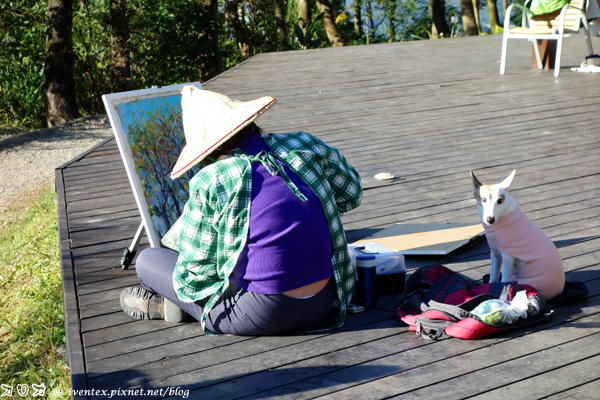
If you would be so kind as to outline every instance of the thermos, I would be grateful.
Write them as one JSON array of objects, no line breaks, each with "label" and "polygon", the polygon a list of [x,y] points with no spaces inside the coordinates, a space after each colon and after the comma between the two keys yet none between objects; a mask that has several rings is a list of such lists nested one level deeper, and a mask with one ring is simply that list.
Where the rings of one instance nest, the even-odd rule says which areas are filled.
[{"label": "thermos", "polygon": [[356,303],[367,308],[377,307],[376,278],[376,269],[377,261],[375,255],[369,254],[361,254],[356,256],[356,268],[358,277],[358,281],[355,288],[356,292]]}]

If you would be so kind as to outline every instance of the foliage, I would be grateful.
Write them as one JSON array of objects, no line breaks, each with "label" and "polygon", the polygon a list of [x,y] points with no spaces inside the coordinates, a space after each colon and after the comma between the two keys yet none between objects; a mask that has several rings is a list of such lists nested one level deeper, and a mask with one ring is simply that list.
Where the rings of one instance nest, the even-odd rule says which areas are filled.
[{"label": "foliage", "polygon": [[[200,39],[200,33],[208,23],[216,23],[199,17],[204,10],[201,2],[193,0],[181,0],[174,3],[160,0],[130,0],[131,16],[131,57],[132,89],[150,87],[154,85],[164,86],[178,83],[199,81],[200,71],[206,66],[203,56],[207,51]],[[81,77],[78,81],[78,103],[84,114],[102,114],[106,112],[100,98],[102,94],[110,93],[111,47],[108,0],[89,0],[80,2],[74,13],[74,43],[76,55],[76,76]]]},{"label": "foliage", "polygon": [[209,25],[218,23],[205,18],[203,3],[196,0],[181,0],[175,1],[153,0],[132,0],[128,3],[132,9],[132,80],[135,88],[146,88],[155,85],[164,86],[179,83],[198,81],[202,71],[207,67],[206,55],[212,53],[212,49],[208,48],[200,36]]},{"label": "foliage", "polygon": [[42,127],[46,118],[44,84],[45,18],[45,0],[22,0],[20,1],[6,1],[0,2],[0,126],[11,127],[17,129],[33,129]]},{"label": "foliage", "polygon": [[[298,23],[298,14],[296,0],[287,0],[288,8],[286,21],[288,36],[288,41],[286,44],[286,50],[293,50],[314,49],[329,46],[328,40],[323,23],[323,18],[324,14],[319,11],[316,5],[316,2],[312,2],[312,8],[311,12],[312,18],[309,22],[306,28],[306,36]],[[350,37],[346,35],[344,37]]]},{"label": "foliage", "polygon": [[75,67],[77,102],[81,115],[98,114],[105,114],[101,96],[106,93],[110,93],[110,80],[111,64],[109,22],[108,0],[84,0],[74,6],[73,15],[73,40],[75,56]]},{"label": "foliage", "polygon": [[[431,33],[433,22],[429,13],[421,9],[419,14],[421,17],[409,25],[411,28],[402,36],[407,40],[427,40],[431,39]],[[451,30],[451,37],[457,37],[463,35],[460,10],[448,3],[446,3],[446,18],[449,22],[449,26]],[[417,0],[408,0],[411,1],[419,1]]]},{"label": "foliage", "polygon": [[60,352],[65,344],[65,336],[62,301],[61,275],[59,261],[58,233],[55,196],[51,187],[43,190],[23,194],[24,199],[32,199],[28,206],[19,201],[18,210],[10,210],[14,217],[0,225],[0,320],[0,371],[1,383],[13,386],[20,384],[45,384],[51,399],[55,394],[52,389],[60,388],[66,394],[70,385],[70,377],[67,364]]},{"label": "foliage", "polygon": [[402,41],[412,40],[430,35],[433,23],[426,0],[404,0],[404,5],[398,13],[396,23],[404,27],[406,27],[399,32],[399,40]]},{"label": "foliage", "polygon": [[[340,12],[336,21],[338,28],[342,34],[347,40],[347,45],[360,45],[367,44],[367,39],[365,34],[361,37],[356,37],[354,29],[354,22],[355,18],[354,11],[352,7],[348,7]],[[370,34],[370,42],[378,42],[373,40],[371,29],[369,28]],[[367,24],[363,21],[363,25]],[[364,13],[363,18],[364,20]]]},{"label": "foliage", "polygon": [[320,13],[310,22],[306,28],[306,36],[298,23],[294,27],[294,31],[295,37],[292,42],[287,44],[287,47],[291,50],[313,49],[321,47],[324,41],[323,36],[318,34],[323,31],[323,19],[324,13]]},{"label": "foliage", "polygon": [[[516,26],[521,26],[522,17],[522,13],[523,13],[522,9],[518,7],[514,7],[513,10],[511,17],[511,22]],[[513,3],[522,6],[524,6],[525,2],[525,0],[513,0]],[[530,2],[529,5],[531,5]]]},{"label": "foliage", "polygon": [[242,8],[243,12],[242,19],[245,20],[249,35],[249,39],[250,45],[253,50],[253,54],[257,54],[263,52],[272,52],[277,51],[276,26],[274,16],[274,0],[256,0],[252,1],[244,2]]}]

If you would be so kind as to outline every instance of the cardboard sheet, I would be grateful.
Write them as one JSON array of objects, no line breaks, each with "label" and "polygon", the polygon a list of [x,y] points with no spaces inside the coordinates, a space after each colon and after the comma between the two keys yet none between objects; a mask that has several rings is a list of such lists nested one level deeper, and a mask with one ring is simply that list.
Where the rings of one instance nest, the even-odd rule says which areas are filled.
[{"label": "cardboard sheet", "polygon": [[400,223],[381,231],[373,235],[360,240],[354,243],[375,242],[392,250],[397,251],[405,255],[445,255],[458,248],[466,244],[476,237],[484,234],[484,229],[481,224],[459,223],[438,223],[416,224],[402,224]]}]

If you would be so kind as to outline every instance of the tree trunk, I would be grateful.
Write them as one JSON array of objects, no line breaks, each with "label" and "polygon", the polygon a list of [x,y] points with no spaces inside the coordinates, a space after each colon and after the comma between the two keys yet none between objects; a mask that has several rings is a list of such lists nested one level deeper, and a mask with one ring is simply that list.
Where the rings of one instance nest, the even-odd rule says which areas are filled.
[{"label": "tree trunk", "polygon": [[333,47],[340,47],[346,44],[345,40],[342,36],[335,23],[335,13],[333,7],[329,1],[330,0],[317,0],[317,7],[320,12],[324,13],[323,19],[324,27],[330,42]]},{"label": "tree trunk", "polygon": [[278,46],[278,50],[283,50],[285,42],[287,41],[287,35],[285,19],[286,11],[286,5],[285,0],[275,0],[275,17],[277,30]]},{"label": "tree trunk", "polygon": [[482,33],[481,32],[480,25],[479,6],[479,0],[472,0],[476,26],[477,26],[478,34]]},{"label": "tree trunk", "polygon": [[394,42],[396,37],[396,26],[395,22],[396,18],[396,10],[397,0],[389,0],[387,7],[389,8],[387,10],[389,26],[388,33],[388,42]]},{"label": "tree trunk", "polygon": [[247,59],[251,57],[251,49],[250,49],[247,31],[245,25],[240,21],[238,9],[239,9],[237,0],[225,0],[225,17],[227,22],[232,28],[237,42],[244,59]]},{"label": "tree trunk", "polygon": [[354,23],[354,29],[355,37],[358,39],[362,37],[362,21],[361,14],[362,0],[354,0],[354,16],[355,14]]},{"label": "tree trunk", "polygon": [[311,8],[309,0],[297,0],[298,14],[298,24],[302,30],[306,41],[307,31],[308,25],[310,24],[312,16],[311,15]]},{"label": "tree trunk", "polygon": [[371,43],[370,42],[370,35],[374,30],[374,25],[372,15],[371,0],[365,0],[366,20],[366,28],[367,44]]},{"label": "tree trunk", "polygon": [[451,35],[451,31],[447,23],[445,15],[445,0],[428,0],[428,7],[433,21],[432,32],[432,38],[437,39],[441,37],[445,37],[449,38]]},{"label": "tree trunk", "polygon": [[488,10],[488,15],[492,34],[502,33],[502,27],[499,22],[497,6],[496,5],[496,1],[494,0],[487,0]]},{"label": "tree trunk", "polygon": [[461,11],[462,19],[464,30],[466,36],[474,36],[478,35],[478,29],[476,24],[472,0],[459,0]]},{"label": "tree trunk", "polygon": [[52,126],[72,120],[79,116],[77,107],[74,74],[74,59],[72,35],[72,26],[73,4],[72,0],[48,0],[46,56],[45,60],[45,88],[47,100],[47,124]]},{"label": "tree trunk", "polygon": [[131,90],[131,62],[130,39],[131,34],[130,27],[130,18],[131,14],[129,9],[127,0],[110,0],[109,4],[110,10],[111,44],[112,61],[111,84],[111,88],[112,92],[122,92]]}]

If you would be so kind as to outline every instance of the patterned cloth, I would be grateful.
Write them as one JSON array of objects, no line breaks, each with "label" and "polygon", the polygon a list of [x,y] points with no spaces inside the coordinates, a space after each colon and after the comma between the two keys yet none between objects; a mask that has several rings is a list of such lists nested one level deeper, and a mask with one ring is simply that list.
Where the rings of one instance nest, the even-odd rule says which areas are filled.
[{"label": "patterned cloth", "polygon": [[[181,219],[182,226],[179,238],[179,257],[173,276],[173,284],[178,297],[184,302],[192,302],[207,298],[201,321],[204,330],[210,334],[205,325],[206,316],[229,284],[229,277],[245,244],[248,234],[252,181],[251,162],[260,162],[273,172],[280,173],[280,169],[275,170],[276,162],[272,159],[273,155],[282,161],[299,177],[304,181],[320,200],[330,229],[333,248],[332,262],[336,287],[336,294],[327,329],[343,326],[347,306],[352,296],[356,275],[348,254],[346,239],[341,220],[341,214],[358,206],[362,199],[362,187],[359,175],[337,149],[306,133],[264,134],[263,139],[272,152],[253,157],[238,150],[232,156],[218,161],[202,169],[190,182],[190,196]],[[287,176],[281,176],[295,194],[298,190]],[[307,262],[310,262],[310,252],[307,248]]]}]

